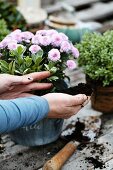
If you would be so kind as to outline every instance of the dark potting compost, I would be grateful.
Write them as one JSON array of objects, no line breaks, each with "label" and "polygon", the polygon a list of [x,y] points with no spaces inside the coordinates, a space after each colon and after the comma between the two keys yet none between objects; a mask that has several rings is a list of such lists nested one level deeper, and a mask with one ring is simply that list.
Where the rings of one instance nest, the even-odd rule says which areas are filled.
[{"label": "dark potting compost", "polygon": [[88,84],[82,83],[80,83],[76,86],[72,87],[59,90],[57,90],[57,92],[69,94],[71,95],[84,94],[88,96],[92,96],[91,95],[93,91],[92,87]]}]

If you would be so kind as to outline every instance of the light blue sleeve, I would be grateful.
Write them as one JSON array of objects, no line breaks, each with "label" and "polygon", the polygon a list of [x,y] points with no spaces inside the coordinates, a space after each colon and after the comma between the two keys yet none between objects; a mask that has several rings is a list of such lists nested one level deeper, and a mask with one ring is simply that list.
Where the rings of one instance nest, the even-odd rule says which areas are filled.
[{"label": "light blue sleeve", "polygon": [[9,132],[18,128],[29,125],[32,125],[39,121],[45,117],[46,117],[49,111],[49,105],[47,101],[43,97],[33,96],[32,97],[28,97],[15,99],[9,100],[0,100],[0,133]]}]

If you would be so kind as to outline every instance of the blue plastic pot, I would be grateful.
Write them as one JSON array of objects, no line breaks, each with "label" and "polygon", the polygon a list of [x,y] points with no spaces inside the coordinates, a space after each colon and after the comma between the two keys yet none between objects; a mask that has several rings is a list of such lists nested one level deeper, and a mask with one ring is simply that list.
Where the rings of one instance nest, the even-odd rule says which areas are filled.
[{"label": "blue plastic pot", "polygon": [[36,146],[48,144],[52,142],[53,142],[59,138],[62,128],[63,123],[63,119],[49,119],[48,118],[41,120],[41,121],[34,125],[21,128],[16,130],[11,133],[10,134],[12,140],[21,145],[30,146]]}]

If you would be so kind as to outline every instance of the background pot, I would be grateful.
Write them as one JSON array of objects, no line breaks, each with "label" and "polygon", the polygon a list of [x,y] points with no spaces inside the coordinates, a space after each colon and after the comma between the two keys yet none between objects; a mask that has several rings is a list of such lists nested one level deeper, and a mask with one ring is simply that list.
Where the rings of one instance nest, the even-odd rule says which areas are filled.
[{"label": "background pot", "polygon": [[92,108],[94,108],[96,110],[106,113],[113,113],[113,87],[102,87],[99,86],[95,87],[95,88],[92,95],[91,100]]}]

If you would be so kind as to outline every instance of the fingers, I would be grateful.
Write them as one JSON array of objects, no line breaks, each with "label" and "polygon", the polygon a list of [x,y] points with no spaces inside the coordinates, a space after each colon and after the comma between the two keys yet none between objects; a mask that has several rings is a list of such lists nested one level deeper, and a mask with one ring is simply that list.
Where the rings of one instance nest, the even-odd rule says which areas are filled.
[{"label": "fingers", "polygon": [[41,72],[37,72],[31,73],[25,76],[27,76],[33,78],[34,81],[39,80],[45,79],[46,78],[50,76],[50,72],[48,71],[43,71]]},{"label": "fingers", "polygon": [[32,82],[33,80],[33,78],[28,76],[21,76],[9,75],[10,77],[10,84],[11,86],[15,85],[24,84],[28,84]]},{"label": "fingers", "polygon": [[36,72],[32,73],[22,76],[9,75],[10,77],[10,79],[11,85],[26,84],[28,84],[34,81],[41,80],[46,78],[50,76],[50,72],[48,71],[45,71],[41,72]]},{"label": "fingers", "polygon": [[50,83],[32,83],[30,84],[25,86],[23,90],[24,91],[28,91],[37,90],[41,90],[48,89],[52,87],[52,84]]},{"label": "fingers", "polygon": [[33,82],[33,83],[25,85],[18,85],[18,87],[12,86],[12,88],[10,88],[10,90],[18,92],[16,91],[18,91],[22,93],[23,92],[27,92],[37,90],[41,90],[48,89],[52,87],[52,84],[50,83],[37,83]]},{"label": "fingers", "polygon": [[83,103],[82,102],[81,107],[83,107],[88,104],[89,100],[90,100],[90,96],[87,96],[87,100]]},{"label": "fingers", "polygon": [[[68,114],[65,114],[65,117],[66,119],[71,117],[72,116],[76,114],[86,105],[87,105],[90,99],[90,96],[87,96],[87,100],[86,98],[85,102],[81,103],[83,104],[75,105],[67,108],[71,111],[69,112],[67,109]],[[83,98],[84,98],[84,97],[83,96]]]},{"label": "fingers", "polygon": [[70,102],[72,106],[80,105],[84,103],[87,99],[87,96],[84,94],[77,94],[79,95],[72,96],[72,98]]}]

